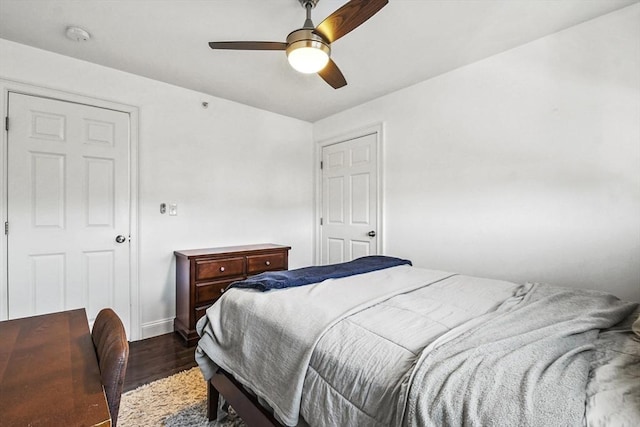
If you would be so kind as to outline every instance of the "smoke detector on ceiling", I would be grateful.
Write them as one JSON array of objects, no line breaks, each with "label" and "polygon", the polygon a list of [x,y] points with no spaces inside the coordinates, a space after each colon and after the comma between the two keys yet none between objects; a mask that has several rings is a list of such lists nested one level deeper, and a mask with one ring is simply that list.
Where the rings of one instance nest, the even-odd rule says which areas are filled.
[{"label": "smoke detector on ceiling", "polygon": [[79,27],[71,26],[66,28],[66,36],[71,40],[78,42],[82,42],[90,40],[91,36],[87,31]]}]

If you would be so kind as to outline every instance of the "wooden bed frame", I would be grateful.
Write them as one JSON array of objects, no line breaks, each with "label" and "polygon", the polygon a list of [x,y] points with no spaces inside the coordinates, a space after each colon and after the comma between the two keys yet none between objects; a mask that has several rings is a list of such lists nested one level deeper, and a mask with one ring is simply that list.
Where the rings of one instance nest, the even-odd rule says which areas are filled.
[{"label": "wooden bed frame", "polygon": [[275,419],[272,413],[260,405],[257,398],[251,394],[227,372],[221,369],[219,369],[208,382],[207,401],[207,414],[209,421],[214,420],[217,416],[219,397],[221,394],[224,398],[246,424],[251,427],[285,427]]}]

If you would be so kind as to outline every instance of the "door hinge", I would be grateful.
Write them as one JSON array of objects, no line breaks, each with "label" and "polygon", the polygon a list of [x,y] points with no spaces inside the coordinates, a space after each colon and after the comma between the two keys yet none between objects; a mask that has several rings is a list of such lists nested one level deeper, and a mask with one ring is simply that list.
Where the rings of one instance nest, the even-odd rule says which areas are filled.
[{"label": "door hinge", "polygon": [[5,118],[5,130],[8,131],[9,129],[9,118],[7,115]]},{"label": "door hinge", "polygon": [[323,225],[323,219],[321,216],[320,221],[320,225]]},{"label": "door hinge", "polygon": [[320,168],[322,171],[323,167],[323,161],[321,161],[320,164]]},{"label": "door hinge", "polygon": [[5,222],[4,227],[5,235],[9,235],[8,234],[9,223],[7,222]]}]

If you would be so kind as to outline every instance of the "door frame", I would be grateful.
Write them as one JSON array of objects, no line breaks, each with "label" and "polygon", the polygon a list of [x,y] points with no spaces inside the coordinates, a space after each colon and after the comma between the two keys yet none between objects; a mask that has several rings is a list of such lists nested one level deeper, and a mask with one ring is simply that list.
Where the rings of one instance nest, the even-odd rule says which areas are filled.
[{"label": "door frame", "polygon": [[314,155],[315,186],[314,227],[314,259],[315,264],[320,265],[322,254],[322,229],[320,223],[320,219],[322,216],[323,198],[322,183],[322,172],[320,165],[322,158],[322,152],[324,147],[337,144],[358,138],[370,135],[376,135],[376,148],[377,152],[376,171],[377,175],[376,186],[376,190],[377,204],[376,208],[378,225],[376,229],[377,239],[377,250],[378,254],[385,254],[384,237],[384,202],[383,197],[384,193],[383,188],[384,182],[383,171],[384,123],[380,122],[365,127],[350,131],[345,132],[332,137],[316,141]]},{"label": "door frame", "polygon": [[[138,151],[139,129],[139,107],[83,95],[0,78],[0,84],[2,120],[2,136],[0,154],[0,215],[4,224],[8,219],[7,201],[8,193],[8,133],[4,124],[4,118],[8,116],[8,101],[9,93],[17,93],[113,110],[129,114],[130,155],[129,160],[130,184],[129,190],[130,216],[130,244],[129,267],[130,293],[130,341],[141,339],[139,284],[138,193]],[[7,237],[2,231],[0,249],[0,262],[3,274],[0,275],[0,320],[6,320],[8,316],[8,285],[7,281],[8,241]]]}]

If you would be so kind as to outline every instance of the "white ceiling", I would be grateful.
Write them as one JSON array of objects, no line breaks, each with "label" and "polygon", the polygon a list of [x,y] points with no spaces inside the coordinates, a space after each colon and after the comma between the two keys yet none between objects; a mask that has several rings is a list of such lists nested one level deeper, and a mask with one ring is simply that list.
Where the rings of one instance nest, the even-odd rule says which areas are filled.
[{"label": "white ceiling", "polygon": [[[284,41],[289,32],[302,26],[306,13],[297,0],[0,0],[0,37],[6,39],[114,68],[312,122],[399,89],[632,4],[640,0],[393,0],[370,20],[332,45],[332,56],[349,82],[346,87],[335,91],[316,75],[302,75],[289,67],[284,51],[212,51],[206,43],[210,41],[243,40]],[[321,0],[312,15],[315,25],[347,1],[343,0]],[[72,42],[64,36],[68,25],[82,26],[92,34],[90,42]]]}]

